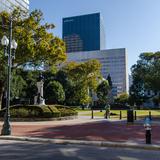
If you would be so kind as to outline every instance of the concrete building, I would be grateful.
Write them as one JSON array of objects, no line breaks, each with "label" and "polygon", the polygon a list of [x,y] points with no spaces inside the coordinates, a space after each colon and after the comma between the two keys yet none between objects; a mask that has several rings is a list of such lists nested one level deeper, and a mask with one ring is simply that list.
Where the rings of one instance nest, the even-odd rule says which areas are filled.
[{"label": "concrete building", "polygon": [[83,51],[87,51],[100,50],[105,49],[105,36],[103,22],[102,18],[100,14],[101,13],[95,13],[91,14],[83,15],[78,16],[63,18],[63,40],[65,41],[67,50],[67,53],[72,52]]},{"label": "concrete building", "polygon": [[4,11],[11,12],[15,7],[19,7],[25,11],[27,11],[28,13],[29,9],[29,0],[0,0],[0,12],[6,10]]},{"label": "concrete building", "polygon": [[91,59],[95,59],[99,60],[102,65],[101,73],[106,80],[107,77],[109,73],[110,75],[112,80],[113,86],[112,93],[115,97],[116,96],[121,93],[126,92],[128,93],[128,79],[127,60],[127,55],[126,50],[125,48],[122,48],[118,49],[100,50],[95,51],[77,52],[67,53],[68,57],[67,61],[85,62]]}]

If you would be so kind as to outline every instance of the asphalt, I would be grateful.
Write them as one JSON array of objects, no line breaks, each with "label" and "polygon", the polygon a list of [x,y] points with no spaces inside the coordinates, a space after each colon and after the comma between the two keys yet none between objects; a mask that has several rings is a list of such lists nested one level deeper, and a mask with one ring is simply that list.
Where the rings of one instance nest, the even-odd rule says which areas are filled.
[{"label": "asphalt", "polygon": [[67,145],[61,144],[48,143],[40,142],[18,141],[16,140],[0,140],[0,159],[5,160],[32,160],[30,159],[37,160],[68,160],[159,160],[160,154],[159,150],[151,150],[137,149],[118,147],[103,147],[91,145],[65,144]]},{"label": "asphalt", "polygon": [[160,150],[160,145],[146,144],[142,144],[126,142],[125,143],[115,142],[99,141],[93,141],[77,140],[73,140],[57,139],[41,138],[24,137],[14,136],[0,136],[0,140],[12,140],[21,141],[38,142],[44,143],[61,144],[65,145],[68,144],[85,145],[93,146],[108,147],[113,147],[122,148],[120,147],[127,148],[137,149],[154,150]]}]

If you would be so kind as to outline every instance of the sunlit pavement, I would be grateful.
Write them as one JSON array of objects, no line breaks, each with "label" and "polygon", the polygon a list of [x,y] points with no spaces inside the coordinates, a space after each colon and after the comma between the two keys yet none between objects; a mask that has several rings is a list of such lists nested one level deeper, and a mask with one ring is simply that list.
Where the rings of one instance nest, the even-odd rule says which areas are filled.
[{"label": "sunlit pavement", "polygon": [[[36,122],[12,122],[11,125],[12,135],[15,136],[40,137],[45,138],[72,139],[78,140],[101,141],[123,142],[130,142],[142,144],[145,144],[145,130],[142,123],[137,123],[133,125],[129,125],[124,121],[110,121],[100,118],[95,119],[93,120],[89,117],[79,117],[78,119],[61,121]],[[152,144],[156,144],[160,145],[160,125],[155,123],[152,127]],[[2,121],[0,124],[0,130],[2,126]]]}]

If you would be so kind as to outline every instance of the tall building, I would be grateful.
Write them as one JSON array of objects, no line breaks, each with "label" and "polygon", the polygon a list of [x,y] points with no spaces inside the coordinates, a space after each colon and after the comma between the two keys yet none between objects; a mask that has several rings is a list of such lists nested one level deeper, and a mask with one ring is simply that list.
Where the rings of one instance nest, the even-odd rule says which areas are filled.
[{"label": "tall building", "polygon": [[95,13],[93,14],[83,15],[71,17],[63,18],[63,40],[65,41],[67,50],[67,53],[73,52],[84,51],[89,51],[100,50],[105,49],[105,36],[103,22],[102,18],[100,14],[101,13]]},{"label": "tall building", "polygon": [[107,79],[108,74],[110,74],[112,81],[113,86],[112,93],[115,96],[124,92],[128,92],[128,79],[127,60],[127,55],[126,50],[125,48],[121,48],[119,49],[114,49],[104,50],[94,51],[76,52],[68,53],[68,57],[67,61],[85,62],[91,59],[95,59],[99,60],[102,65],[101,72],[104,78]]},{"label": "tall building", "polygon": [[6,10],[4,11],[10,12],[16,7],[20,7],[21,9],[25,11],[29,11],[29,0],[0,0],[0,12]]}]

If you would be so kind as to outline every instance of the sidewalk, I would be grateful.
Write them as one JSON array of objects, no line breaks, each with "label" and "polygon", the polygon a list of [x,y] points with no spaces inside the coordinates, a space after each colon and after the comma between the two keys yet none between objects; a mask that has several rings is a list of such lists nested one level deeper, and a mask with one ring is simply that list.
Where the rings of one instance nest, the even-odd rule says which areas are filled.
[{"label": "sidewalk", "polygon": [[[126,121],[112,121],[96,117],[94,120],[89,117],[78,116],[80,117],[78,119],[61,121],[29,122],[12,122],[11,125],[12,132],[12,136],[21,137],[43,138],[56,139],[67,140],[71,140],[86,141],[92,143],[90,142],[95,142],[103,144],[106,143],[114,142],[117,144],[119,143],[128,144],[145,145],[145,131],[144,129],[143,124],[140,120],[139,122],[134,124],[135,125],[130,125],[126,124]],[[152,130],[152,144],[160,146],[160,123],[153,123]],[[0,122],[0,130],[2,126],[2,122]]]}]

